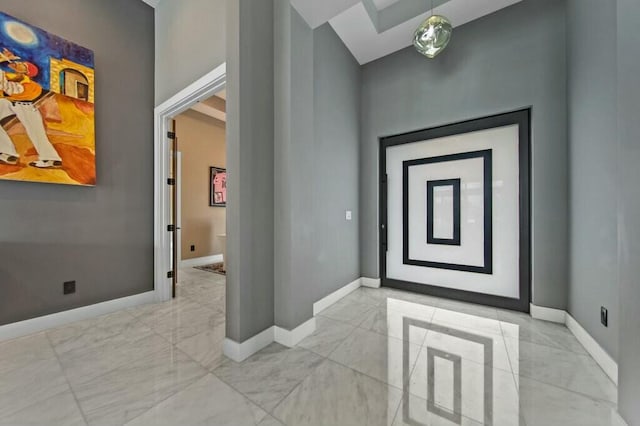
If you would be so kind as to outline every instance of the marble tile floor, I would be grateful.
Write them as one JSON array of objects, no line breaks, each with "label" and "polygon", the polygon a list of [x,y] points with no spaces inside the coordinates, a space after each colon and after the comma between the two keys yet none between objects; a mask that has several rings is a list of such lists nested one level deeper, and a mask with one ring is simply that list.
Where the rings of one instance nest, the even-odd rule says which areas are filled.
[{"label": "marble tile floor", "polygon": [[171,302],[138,307],[0,344],[0,425],[338,425],[529,425],[610,425],[617,398],[616,387],[564,326],[531,319],[528,315],[386,289],[359,289],[317,316],[317,331],[291,349],[274,343],[240,364],[223,356],[225,277],[194,269],[181,270],[178,297]]}]

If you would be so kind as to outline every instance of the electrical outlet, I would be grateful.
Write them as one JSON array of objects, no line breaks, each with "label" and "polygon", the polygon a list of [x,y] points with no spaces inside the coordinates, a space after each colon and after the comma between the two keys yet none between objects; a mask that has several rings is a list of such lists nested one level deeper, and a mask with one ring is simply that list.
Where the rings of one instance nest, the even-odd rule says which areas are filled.
[{"label": "electrical outlet", "polygon": [[72,294],[76,292],[76,281],[67,281],[69,282],[64,282],[63,287],[63,294],[66,295]]},{"label": "electrical outlet", "polygon": [[608,327],[608,311],[605,307],[601,307],[601,323],[606,327]]},{"label": "electrical outlet", "polygon": [[191,245],[190,247],[190,251],[193,252],[195,251],[195,245]]},{"label": "electrical outlet", "polygon": [[347,221],[351,221],[352,219],[352,211],[348,210],[347,209],[345,216]]}]

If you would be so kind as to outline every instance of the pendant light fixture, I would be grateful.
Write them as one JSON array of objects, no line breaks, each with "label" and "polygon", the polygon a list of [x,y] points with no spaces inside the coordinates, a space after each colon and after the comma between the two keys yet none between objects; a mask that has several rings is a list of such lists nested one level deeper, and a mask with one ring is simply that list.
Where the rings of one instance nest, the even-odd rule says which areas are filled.
[{"label": "pendant light fixture", "polygon": [[415,31],[413,44],[420,53],[429,58],[434,58],[447,47],[451,37],[453,28],[450,21],[443,16],[433,14],[434,9],[433,0],[431,0],[431,16],[424,21]]}]

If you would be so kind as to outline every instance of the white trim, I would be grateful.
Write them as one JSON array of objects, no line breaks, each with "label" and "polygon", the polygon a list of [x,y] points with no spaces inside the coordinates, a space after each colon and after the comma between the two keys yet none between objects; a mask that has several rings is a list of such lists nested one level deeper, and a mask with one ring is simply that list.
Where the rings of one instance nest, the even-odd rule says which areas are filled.
[{"label": "white trim", "polygon": [[155,108],[154,117],[155,138],[154,143],[154,268],[155,272],[154,285],[157,301],[169,301],[172,297],[172,280],[167,278],[167,273],[171,268],[171,234],[166,231],[171,219],[169,202],[170,198],[169,188],[166,184],[170,168],[169,147],[166,141],[166,135],[169,128],[169,122],[170,118],[188,109],[196,103],[211,96],[224,88],[226,80],[226,63],[218,67]]},{"label": "white trim", "polygon": [[614,426],[629,426],[616,409],[612,409],[611,412],[612,413],[611,418],[611,425]]},{"label": "white trim", "polygon": [[341,299],[346,296],[350,293],[358,289],[361,285],[361,278],[359,278],[354,281],[341,288],[313,304],[313,314],[314,316],[321,312]]},{"label": "white trim", "polygon": [[276,342],[288,347],[293,347],[316,330],[316,320],[315,316],[322,311],[357,289],[361,286],[362,278],[357,279],[313,304],[313,317],[291,331],[277,326],[273,326],[241,343],[236,342],[226,337],[223,344],[223,353],[229,358],[237,362],[241,362],[270,344]]},{"label": "white trim", "polygon": [[566,313],[566,324],[568,328],[609,377],[617,386],[618,383],[618,367],[616,362],[578,322],[568,313]]},{"label": "white trim", "polygon": [[313,333],[316,329],[316,318],[313,317],[293,330],[289,330],[276,326],[274,328],[274,341],[288,347],[294,347],[301,341]]},{"label": "white trim", "polygon": [[223,254],[215,255],[191,259],[187,259],[180,261],[179,266],[181,268],[185,268],[208,265],[215,263],[219,263],[223,262]]},{"label": "white trim", "polygon": [[274,326],[271,326],[262,332],[252,337],[241,343],[238,343],[226,337],[223,343],[223,351],[224,355],[236,362],[242,362],[257,352],[261,350],[273,342],[274,342]]},{"label": "white trim", "polygon": [[313,317],[293,330],[289,330],[276,326],[272,326],[241,343],[236,342],[226,337],[223,343],[223,353],[229,358],[237,362],[242,362],[265,347],[274,342],[281,344],[288,347],[293,347],[305,338],[313,333],[316,328],[316,319]]},{"label": "white trim", "polygon": [[378,277],[378,279],[363,277],[361,279],[361,286],[371,288],[380,288],[381,286],[381,281]]},{"label": "white trim", "polygon": [[616,362],[584,328],[567,312],[563,310],[538,306],[530,304],[530,313],[532,318],[564,324],[607,375],[617,386],[618,383],[618,367]]},{"label": "white trim", "polygon": [[530,304],[530,313],[532,318],[542,320],[563,324],[567,323],[566,322],[566,312],[563,310],[545,307]]},{"label": "white trim", "polygon": [[6,325],[0,327],[0,341],[12,339],[32,334],[71,323],[104,315],[124,309],[136,306],[155,302],[155,292],[151,291],[145,293],[108,301],[48,315],[27,320]]}]

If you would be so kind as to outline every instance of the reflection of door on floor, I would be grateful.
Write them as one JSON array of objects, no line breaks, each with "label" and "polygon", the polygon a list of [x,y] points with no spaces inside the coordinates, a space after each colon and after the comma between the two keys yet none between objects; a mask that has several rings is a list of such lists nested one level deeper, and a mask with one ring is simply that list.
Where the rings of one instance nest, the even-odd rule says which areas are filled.
[{"label": "reflection of door on floor", "polygon": [[513,309],[528,311],[530,281],[529,240],[529,110],[512,113],[381,139],[381,273],[383,285]]}]

